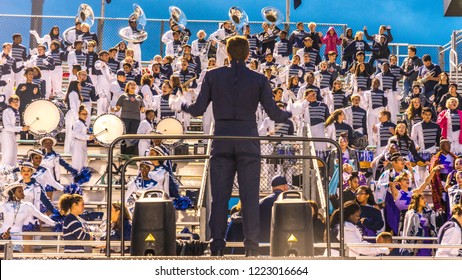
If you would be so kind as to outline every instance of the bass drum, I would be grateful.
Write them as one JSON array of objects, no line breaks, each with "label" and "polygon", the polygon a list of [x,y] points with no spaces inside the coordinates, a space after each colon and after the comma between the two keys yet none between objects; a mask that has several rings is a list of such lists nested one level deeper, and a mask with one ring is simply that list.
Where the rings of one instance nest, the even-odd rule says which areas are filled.
[{"label": "bass drum", "polygon": [[93,125],[93,133],[96,139],[102,146],[109,147],[112,142],[117,138],[125,134],[125,125],[121,119],[117,116],[112,114],[103,114],[98,117],[95,121]]},{"label": "bass drum", "polygon": [[64,125],[64,115],[61,109],[54,103],[48,100],[43,99],[39,99],[34,101],[27,106],[23,114],[23,120],[24,124],[30,127],[29,130],[33,135],[39,137],[45,134],[52,136],[56,136],[63,129]]},{"label": "bass drum", "polygon": [[[164,135],[183,135],[184,131],[182,123],[177,119],[172,117],[166,117],[168,118],[164,118],[157,124],[156,129],[159,132]],[[184,141],[181,139],[164,139],[163,144],[171,148],[174,148],[181,144]]]}]

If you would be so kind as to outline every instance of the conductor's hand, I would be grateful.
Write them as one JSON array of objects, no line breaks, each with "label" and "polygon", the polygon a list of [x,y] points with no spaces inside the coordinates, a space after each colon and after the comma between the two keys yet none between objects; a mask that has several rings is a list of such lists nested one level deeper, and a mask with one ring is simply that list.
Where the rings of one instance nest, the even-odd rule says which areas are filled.
[{"label": "conductor's hand", "polygon": [[23,126],[22,129],[22,131],[28,131],[29,130],[29,126]]}]

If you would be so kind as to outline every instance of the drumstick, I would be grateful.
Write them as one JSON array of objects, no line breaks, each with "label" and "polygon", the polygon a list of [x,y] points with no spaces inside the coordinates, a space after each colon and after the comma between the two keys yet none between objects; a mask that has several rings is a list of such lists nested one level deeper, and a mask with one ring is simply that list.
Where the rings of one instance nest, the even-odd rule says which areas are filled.
[{"label": "drumstick", "polygon": [[36,119],[30,124],[27,126],[32,126],[35,122],[39,120],[39,119],[37,116]]},{"label": "drumstick", "polygon": [[100,132],[95,134],[94,136],[95,138],[103,134],[108,132],[108,130],[106,127],[104,130],[100,131]]}]

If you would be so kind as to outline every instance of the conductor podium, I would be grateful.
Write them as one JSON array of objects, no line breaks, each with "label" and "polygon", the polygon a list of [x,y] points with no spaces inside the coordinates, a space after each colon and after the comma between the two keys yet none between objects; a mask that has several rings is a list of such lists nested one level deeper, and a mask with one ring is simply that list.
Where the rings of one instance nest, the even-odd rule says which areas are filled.
[{"label": "conductor podium", "polygon": [[131,241],[131,256],[176,256],[176,224],[175,213],[173,203],[163,191],[155,190],[151,190],[143,193],[142,198],[136,201],[133,215]]},{"label": "conductor podium", "polygon": [[305,200],[300,192],[294,191],[287,191],[282,193],[274,204],[272,210],[271,232],[270,241],[270,254],[272,257],[291,256],[314,256],[313,235],[313,225],[312,210],[310,204]]}]

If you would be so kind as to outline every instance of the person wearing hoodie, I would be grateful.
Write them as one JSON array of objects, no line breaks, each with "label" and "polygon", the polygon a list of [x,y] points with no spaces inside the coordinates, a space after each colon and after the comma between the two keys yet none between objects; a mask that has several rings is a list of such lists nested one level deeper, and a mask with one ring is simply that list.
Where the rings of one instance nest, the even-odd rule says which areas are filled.
[{"label": "person wearing hoodie", "polygon": [[324,37],[321,37],[321,43],[326,45],[325,46],[324,55],[326,62],[328,59],[328,54],[330,51],[334,51],[338,55],[337,46],[341,44],[342,42],[343,34],[339,37],[336,32],[334,27],[330,26],[328,30],[328,31]]}]

